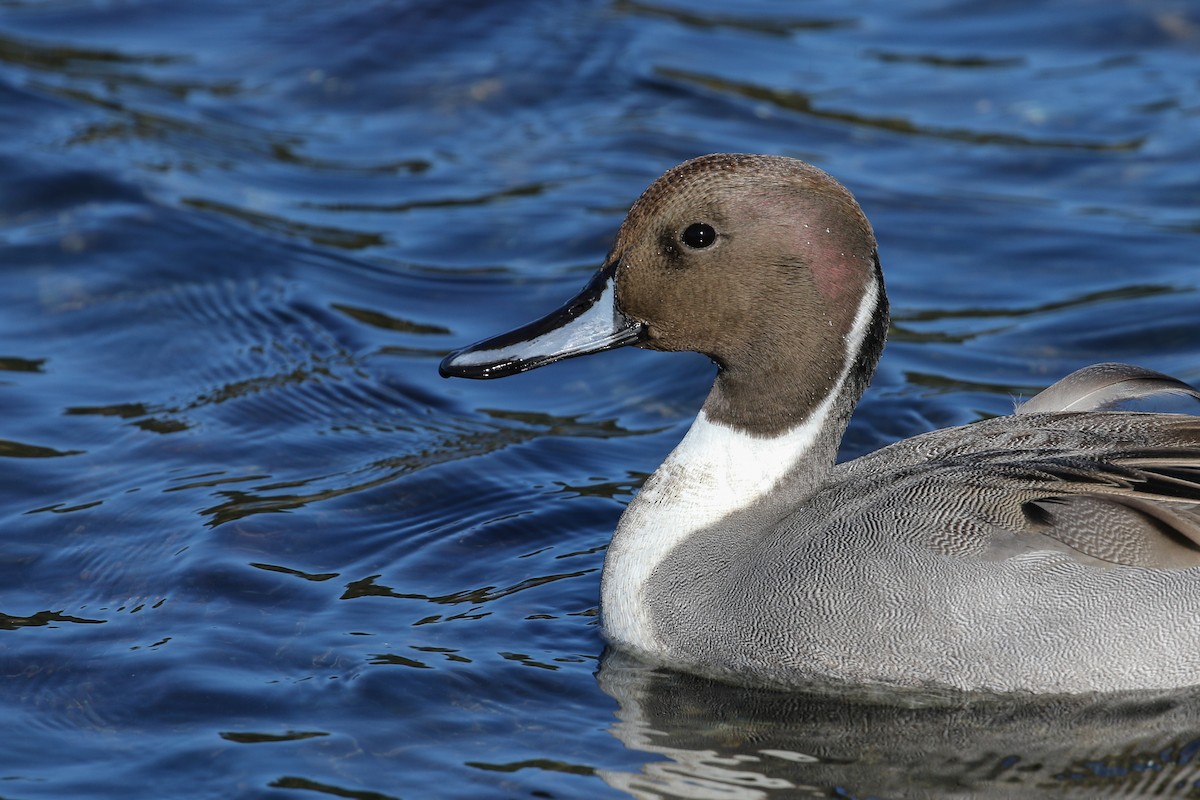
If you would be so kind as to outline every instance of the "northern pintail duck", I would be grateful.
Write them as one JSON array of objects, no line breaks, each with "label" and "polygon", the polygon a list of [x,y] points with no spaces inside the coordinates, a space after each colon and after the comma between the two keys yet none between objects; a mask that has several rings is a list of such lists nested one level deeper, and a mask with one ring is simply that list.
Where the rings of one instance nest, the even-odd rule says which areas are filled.
[{"label": "northern pintail duck", "polygon": [[887,302],[872,228],[850,193],[829,175],[805,163],[782,157],[721,154],[688,161],[662,175],[633,205],[603,266],[577,297],[539,321],[452,353],[440,364],[443,376],[500,378],[562,359],[624,346],[703,352],[718,365],[714,385],[689,432],[626,508],[607,552],[601,586],[602,628],[611,644],[655,663],[746,684],[796,689],[820,679],[995,691],[1074,692],[1161,688],[1200,684],[1200,417],[1106,411],[1112,402],[1162,391],[1200,395],[1195,389],[1168,376],[1126,365],[1103,364],[1074,373],[1017,408],[1013,415],[926,433],[837,465],[836,448],[878,361],[888,326]]}]

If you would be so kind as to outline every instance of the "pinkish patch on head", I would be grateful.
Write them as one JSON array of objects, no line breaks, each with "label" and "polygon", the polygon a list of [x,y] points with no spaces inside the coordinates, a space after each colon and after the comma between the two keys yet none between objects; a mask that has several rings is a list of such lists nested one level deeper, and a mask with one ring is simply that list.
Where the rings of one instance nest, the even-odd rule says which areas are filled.
[{"label": "pinkish patch on head", "polygon": [[804,202],[797,203],[794,186],[786,192],[774,191],[753,196],[747,205],[747,212],[771,223],[773,234],[790,244],[785,249],[798,255],[809,268],[814,287],[830,307],[844,307],[855,302],[870,279],[873,269],[874,238],[869,225],[857,204],[845,189],[822,173],[818,173],[821,179],[803,182],[800,187]]}]

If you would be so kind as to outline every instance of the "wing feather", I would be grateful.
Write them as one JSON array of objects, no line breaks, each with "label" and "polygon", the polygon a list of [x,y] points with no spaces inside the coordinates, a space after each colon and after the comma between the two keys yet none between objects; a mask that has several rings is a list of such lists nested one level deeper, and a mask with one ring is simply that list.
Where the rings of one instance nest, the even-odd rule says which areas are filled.
[{"label": "wing feather", "polygon": [[1162,373],[1138,366],[1118,363],[1102,363],[1083,368],[1061,379],[1027,401],[1018,405],[1013,413],[1020,414],[1067,411],[1097,411],[1107,409],[1123,402],[1140,399],[1159,394],[1185,395],[1200,400],[1200,391],[1182,381]]}]

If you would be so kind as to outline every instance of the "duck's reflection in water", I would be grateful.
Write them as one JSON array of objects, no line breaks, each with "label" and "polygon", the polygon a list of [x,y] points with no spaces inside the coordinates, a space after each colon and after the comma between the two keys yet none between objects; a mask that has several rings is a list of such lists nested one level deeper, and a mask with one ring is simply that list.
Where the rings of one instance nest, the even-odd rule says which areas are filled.
[{"label": "duck's reflection in water", "polygon": [[734,686],[648,667],[625,655],[608,651],[598,673],[600,687],[620,704],[612,733],[628,748],[662,756],[637,772],[601,771],[605,782],[638,798],[741,798],[814,797],[886,798],[1193,797],[1200,795],[1200,688],[1166,692],[1054,697],[968,695],[823,686],[808,693],[782,693]]}]

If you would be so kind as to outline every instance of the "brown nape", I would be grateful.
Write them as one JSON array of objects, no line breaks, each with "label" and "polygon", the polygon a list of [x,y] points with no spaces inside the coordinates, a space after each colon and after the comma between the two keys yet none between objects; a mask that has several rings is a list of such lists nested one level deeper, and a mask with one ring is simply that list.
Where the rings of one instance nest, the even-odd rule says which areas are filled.
[{"label": "brown nape", "polygon": [[839,436],[873,375],[886,339],[888,323],[888,305],[881,274],[877,269],[877,303],[857,353],[847,352],[845,335],[832,325],[810,330],[779,332],[778,343],[790,342],[791,346],[759,346],[760,355],[748,361],[749,368],[720,366],[713,390],[705,404],[704,411],[711,420],[760,435],[778,435],[807,420],[825,398],[838,391],[836,382],[848,358],[853,359],[841,391],[843,398],[834,405],[843,412],[842,418],[829,420],[828,427]]},{"label": "brown nape", "polygon": [[[886,307],[871,228],[850,193],[827,174],[802,162],[777,157],[722,154],[700,158],[674,168],[649,187],[632,208],[619,233],[611,258],[618,259],[617,301],[623,313],[648,325],[650,337],[644,346],[665,350],[694,350],[710,356],[721,368],[705,409],[710,419],[761,435],[776,435],[804,421],[835,388],[848,358],[855,358],[856,374],[851,378],[856,401],[874,368],[886,329]],[[847,337],[865,294],[878,303],[860,354],[847,352]],[[690,248],[680,240],[681,232],[698,221],[715,227],[717,239],[710,247]]]}]

